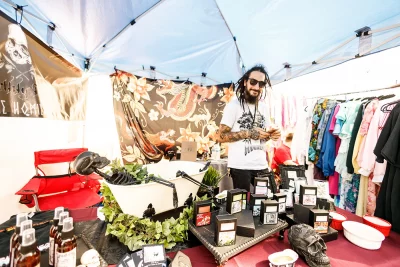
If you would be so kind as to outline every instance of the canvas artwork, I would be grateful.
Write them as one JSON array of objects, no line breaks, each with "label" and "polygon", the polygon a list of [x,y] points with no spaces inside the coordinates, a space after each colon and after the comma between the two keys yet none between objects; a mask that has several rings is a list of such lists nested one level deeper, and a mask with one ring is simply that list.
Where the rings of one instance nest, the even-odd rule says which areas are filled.
[{"label": "canvas artwork", "polygon": [[261,206],[257,205],[258,206],[253,206],[253,216],[259,216],[260,214],[260,212]]},{"label": "canvas artwork", "polygon": [[277,224],[277,220],[278,216],[277,213],[265,213],[264,216],[264,220],[265,224]]},{"label": "canvas artwork", "polygon": [[303,195],[303,205],[316,205],[316,195]]},{"label": "canvas artwork", "polygon": [[196,221],[196,226],[200,226],[209,225],[211,222],[211,214],[210,212],[206,212],[206,213],[197,214]]},{"label": "canvas artwork", "polygon": [[240,212],[242,209],[242,201],[236,201],[232,202],[231,214],[232,213]]},{"label": "canvas artwork", "polygon": [[314,228],[316,232],[321,233],[326,233],[328,230],[328,222],[326,221],[324,222],[314,222]]},{"label": "canvas artwork", "polygon": [[221,232],[219,233],[218,246],[225,246],[234,245],[235,241],[236,231],[229,231],[225,232]]}]

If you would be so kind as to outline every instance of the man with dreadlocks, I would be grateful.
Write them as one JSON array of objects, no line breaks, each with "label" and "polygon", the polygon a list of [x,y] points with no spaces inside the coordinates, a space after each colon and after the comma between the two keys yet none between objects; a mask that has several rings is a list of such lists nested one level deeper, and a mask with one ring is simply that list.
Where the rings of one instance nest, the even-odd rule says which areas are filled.
[{"label": "man with dreadlocks", "polygon": [[270,118],[268,109],[265,103],[261,102],[260,99],[265,96],[265,85],[272,87],[267,73],[265,69],[262,65],[257,65],[250,69],[237,81],[235,93],[237,97],[227,104],[224,111],[219,130],[219,142],[224,143],[229,142],[228,159],[228,165],[233,182],[234,188],[240,188],[250,191],[250,184],[258,173],[266,171],[268,167],[266,155],[266,142],[270,139],[277,140],[280,136],[280,132],[278,129],[270,128]]}]

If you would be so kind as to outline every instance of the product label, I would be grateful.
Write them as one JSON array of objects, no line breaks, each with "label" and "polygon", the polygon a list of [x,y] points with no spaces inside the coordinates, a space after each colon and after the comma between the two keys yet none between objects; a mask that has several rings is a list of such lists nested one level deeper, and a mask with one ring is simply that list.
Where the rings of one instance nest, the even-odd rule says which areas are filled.
[{"label": "product label", "polygon": [[279,203],[285,203],[286,202],[286,198],[284,197],[280,198],[279,199]]},{"label": "product label", "polygon": [[261,205],[261,203],[262,199],[256,199],[255,201],[255,205]]},{"label": "product label", "polygon": [[316,222],[324,222],[328,221],[327,218],[327,216],[316,216]]},{"label": "product label", "polygon": [[264,211],[269,212],[276,212],[277,210],[277,206],[266,206],[266,210]]},{"label": "product label", "polygon": [[57,252],[56,255],[56,261],[57,267],[67,267],[76,266],[76,248],[74,248],[74,249],[68,252],[61,253]]},{"label": "product label", "polygon": [[237,194],[239,195],[234,195],[232,199],[232,201],[238,201],[242,199],[242,195],[240,194],[241,195]]},{"label": "product label", "polygon": [[205,212],[207,213],[197,214],[196,221],[196,226],[200,226],[209,225],[211,222],[211,213],[209,212]]},{"label": "product label", "polygon": [[50,245],[49,250],[49,265],[54,265],[54,238],[50,237],[49,240]]},{"label": "product label", "polygon": [[263,182],[259,181],[258,183],[257,181],[257,186],[267,186],[267,182]]},{"label": "product label", "polygon": [[296,171],[288,171],[287,174],[288,174],[288,178],[297,178],[297,174]]},{"label": "product label", "polygon": [[312,195],[315,194],[315,190],[313,189],[305,189],[304,194],[308,195]]},{"label": "product label", "polygon": [[226,231],[233,230],[235,226],[235,223],[233,222],[231,223],[222,223],[221,226],[220,230],[222,231]]},{"label": "product label", "polygon": [[262,194],[267,195],[268,191],[268,188],[266,187],[260,186],[256,186],[255,189],[255,194]]}]

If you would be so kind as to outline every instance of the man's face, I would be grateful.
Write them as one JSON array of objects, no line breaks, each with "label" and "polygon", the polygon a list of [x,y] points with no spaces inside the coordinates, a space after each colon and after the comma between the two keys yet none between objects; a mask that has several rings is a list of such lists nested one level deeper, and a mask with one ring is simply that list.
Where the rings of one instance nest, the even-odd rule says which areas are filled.
[{"label": "man's face", "polygon": [[[256,102],[265,86],[265,81],[266,77],[264,73],[258,71],[254,71],[250,73],[249,77],[250,78],[245,81],[245,88],[246,86],[245,94],[246,100],[250,103],[254,103]],[[260,82],[263,84],[261,88],[260,86]]]}]

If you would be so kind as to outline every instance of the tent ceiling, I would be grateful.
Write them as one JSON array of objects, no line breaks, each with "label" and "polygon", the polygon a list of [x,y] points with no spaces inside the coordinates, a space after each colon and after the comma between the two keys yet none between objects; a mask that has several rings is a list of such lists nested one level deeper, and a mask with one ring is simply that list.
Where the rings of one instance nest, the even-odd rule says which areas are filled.
[{"label": "tent ceiling", "polygon": [[[228,0],[115,0],[84,0],[0,0],[0,10],[15,19],[15,11],[11,5],[16,4],[24,7],[23,25],[47,44],[47,25],[42,21],[55,23],[56,28],[52,44],[55,50],[79,67],[84,70],[84,58],[90,58],[90,72],[112,73],[114,67],[144,76],[150,76],[149,67],[156,66],[157,78],[177,79],[188,79],[201,84],[201,73],[207,73],[207,84],[223,83],[237,80],[241,74],[243,64],[248,67],[260,62],[267,67],[272,80],[276,83],[288,78],[283,67],[284,61],[294,65],[291,70],[291,78],[337,64],[352,58],[359,53],[358,48],[359,38],[355,38],[326,57],[321,57],[356,35],[354,31],[365,26],[374,30],[396,24],[398,27],[372,35],[371,50],[367,54],[400,45],[400,5],[398,0],[352,0],[305,1],[285,0],[254,0],[250,1]],[[331,61],[312,65],[318,59]],[[393,39],[379,47],[388,37]],[[130,22],[136,18],[136,23],[131,26]],[[32,14],[42,19],[34,18]]]}]

